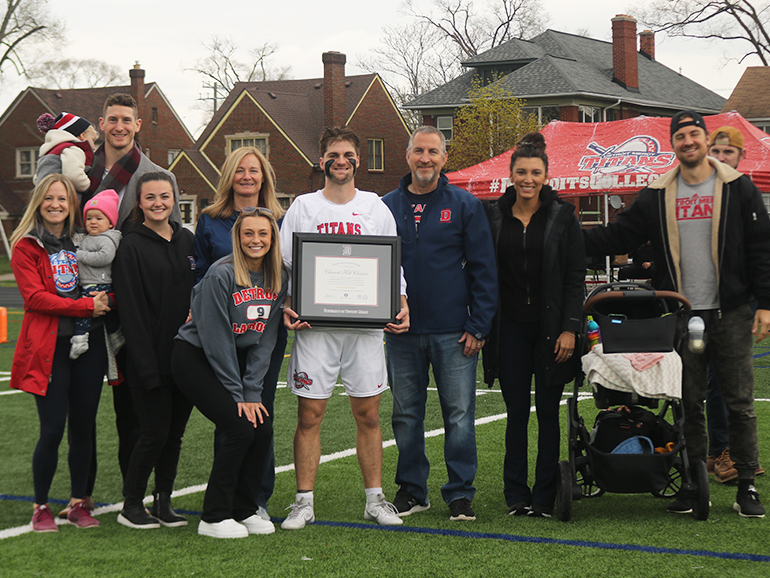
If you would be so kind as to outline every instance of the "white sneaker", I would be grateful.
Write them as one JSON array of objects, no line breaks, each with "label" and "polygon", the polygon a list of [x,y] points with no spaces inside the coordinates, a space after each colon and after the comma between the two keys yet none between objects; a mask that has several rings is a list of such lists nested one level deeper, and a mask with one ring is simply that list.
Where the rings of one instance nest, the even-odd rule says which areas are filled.
[{"label": "white sneaker", "polygon": [[387,502],[382,494],[376,495],[376,501],[367,502],[365,509],[364,516],[365,520],[372,520],[381,525],[398,525],[403,524],[403,520],[398,516],[398,512],[392,503]]},{"label": "white sneaker", "polygon": [[200,522],[198,529],[198,534],[216,538],[248,538],[249,532],[245,526],[237,522],[233,519],[227,519],[216,523],[208,523],[204,521]]},{"label": "white sneaker", "polygon": [[259,506],[257,511],[256,514],[258,516],[263,520],[268,521],[266,522],[271,522],[271,518],[268,512],[265,507],[261,506]]},{"label": "white sneaker", "polygon": [[237,522],[247,528],[249,534],[270,534],[275,532],[275,528],[272,522],[265,520],[257,514],[255,514],[241,521]]},{"label": "white sneaker", "polygon": [[308,498],[301,498],[285,509],[292,510],[281,525],[281,528],[287,530],[295,530],[304,528],[307,523],[311,523],[315,521],[313,506],[313,502]]}]

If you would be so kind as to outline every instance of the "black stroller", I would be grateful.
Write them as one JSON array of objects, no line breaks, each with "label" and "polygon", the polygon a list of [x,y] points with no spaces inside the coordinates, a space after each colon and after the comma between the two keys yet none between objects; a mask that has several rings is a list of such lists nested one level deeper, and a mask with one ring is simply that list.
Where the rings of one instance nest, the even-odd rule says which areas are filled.
[{"label": "black stroller", "polygon": [[[634,391],[618,391],[593,383],[593,395],[597,408],[604,409],[614,406],[627,406],[636,411],[647,413],[642,407],[660,410],[649,416],[667,430],[670,441],[662,453],[609,453],[600,449],[592,442],[590,433],[578,411],[578,391],[587,377],[581,372],[574,385],[573,396],[567,400],[569,429],[569,461],[560,461],[557,500],[557,517],[563,521],[572,520],[572,501],[601,496],[604,492],[621,493],[649,493],[658,498],[683,498],[692,500],[694,518],[705,521],[709,514],[709,484],[705,462],[689,463],[683,432],[684,419],[681,400],[678,396],[646,397]],[[591,292],[584,305],[584,337],[587,333],[587,316],[591,315],[599,325],[604,353],[671,352],[687,345],[684,327],[691,306],[685,297],[675,292],[659,291],[643,283],[621,282],[602,285]],[[671,425],[664,420],[670,409]],[[583,351],[588,353],[588,342],[584,339]]]}]

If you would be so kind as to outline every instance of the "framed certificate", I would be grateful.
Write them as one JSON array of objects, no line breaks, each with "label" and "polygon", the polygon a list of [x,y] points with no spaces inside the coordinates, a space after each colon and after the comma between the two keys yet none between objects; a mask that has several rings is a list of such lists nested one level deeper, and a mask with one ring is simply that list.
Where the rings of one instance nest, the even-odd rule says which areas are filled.
[{"label": "framed certificate", "polygon": [[347,235],[332,235],[313,233],[293,233],[292,308],[302,321],[307,321],[313,326],[360,328],[382,328],[388,323],[393,322],[400,309],[400,282],[401,248],[400,237]]}]

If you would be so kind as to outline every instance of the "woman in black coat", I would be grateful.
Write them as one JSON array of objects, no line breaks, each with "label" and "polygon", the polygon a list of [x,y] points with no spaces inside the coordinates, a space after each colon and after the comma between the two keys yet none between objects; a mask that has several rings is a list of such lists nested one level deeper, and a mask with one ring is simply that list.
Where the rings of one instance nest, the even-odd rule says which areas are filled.
[{"label": "woman in black coat", "polygon": [[[169,218],[176,203],[173,182],[167,172],[151,172],[143,175],[137,182],[136,194],[135,225],[126,234],[117,252],[113,265],[113,276],[116,299],[120,304],[121,323],[126,340],[127,360],[127,380],[140,425],[140,436],[131,456],[124,481],[124,507],[118,517],[118,523],[134,529],[156,529],[161,525],[172,527],[188,525],[186,519],[173,511],[170,500],[178,464],[183,434],[193,406],[174,381],[171,370],[171,355],[176,334],[188,317],[191,291],[195,281],[195,261],[193,255],[193,234]],[[145,509],[143,502],[149,478],[154,469],[155,475],[154,502],[150,516]]]},{"label": "woman in black coat", "polygon": [[[572,204],[561,201],[547,183],[548,160],[543,135],[531,133],[522,138],[511,158],[511,180],[513,184],[497,202],[488,209],[498,263],[499,305],[494,331],[483,353],[488,382],[491,368],[495,368],[507,408],[506,449],[504,468],[504,493],[511,515],[551,517],[556,495],[560,443],[559,408],[564,385],[574,379],[579,356],[574,354],[576,337],[581,325],[581,310],[584,297],[585,254],[581,229]],[[528,482],[527,428],[531,405],[531,388],[533,375],[535,379],[535,405],[539,427],[538,452],[534,486],[530,489]]]}]

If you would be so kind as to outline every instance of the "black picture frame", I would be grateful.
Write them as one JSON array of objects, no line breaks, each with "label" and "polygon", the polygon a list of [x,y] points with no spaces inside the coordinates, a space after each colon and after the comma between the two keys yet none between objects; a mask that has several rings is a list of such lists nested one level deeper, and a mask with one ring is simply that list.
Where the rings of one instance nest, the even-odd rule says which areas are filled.
[{"label": "black picture frame", "polygon": [[400,308],[401,239],[395,236],[339,235],[294,232],[293,237],[292,260],[292,308],[302,321],[307,321],[311,326],[349,328],[384,328],[387,323],[394,322]]}]

